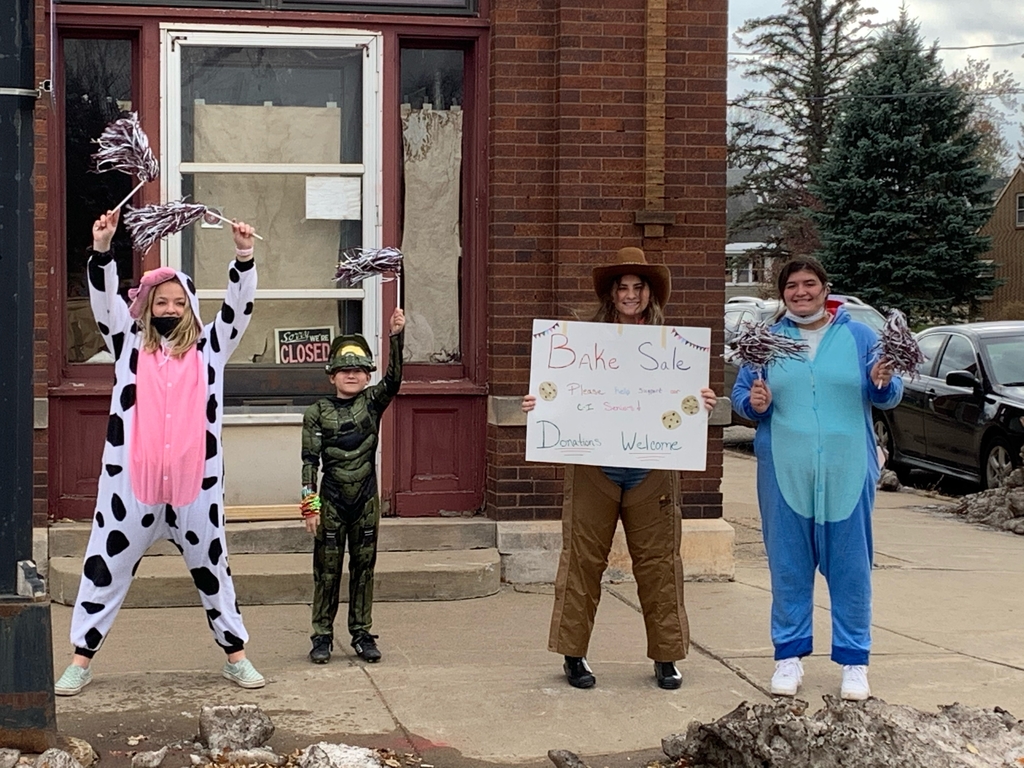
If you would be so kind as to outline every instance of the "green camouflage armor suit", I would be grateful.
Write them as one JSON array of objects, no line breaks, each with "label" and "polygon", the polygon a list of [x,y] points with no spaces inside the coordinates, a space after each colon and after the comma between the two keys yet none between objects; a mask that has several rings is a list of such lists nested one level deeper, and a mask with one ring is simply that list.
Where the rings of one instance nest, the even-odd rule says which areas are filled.
[{"label": "green camouflage armor suit", "polygon": [[[316,492],[318,467],[324,466],[319,495],[321,500],[320,521],[315,534],[313,565],[314,591],[312,610],[313,637],[322,636],[333,637],[333,625],[338,610],[341,575],[346,540],[350,551],[348,629],[353,636],[370,630],[380,508],[375,463],[380,421],[385,410],[399,390],[402,376],[403,333],[391,336],[388,369],[380,382],[347,399],[332,396],[321,399],[309,407],[304,414],[302,438],[302,488]],[[360,367],[372,369],[372,359],[366,359],[370,366],[338,365],[332,348],[332,361],[327,368]]]}]

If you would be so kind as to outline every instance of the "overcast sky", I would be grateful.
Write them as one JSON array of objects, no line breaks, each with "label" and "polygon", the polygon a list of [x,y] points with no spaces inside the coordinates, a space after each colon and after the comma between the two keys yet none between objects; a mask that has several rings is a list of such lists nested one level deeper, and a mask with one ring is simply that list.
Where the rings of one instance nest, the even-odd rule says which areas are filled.
[{"label": "overcast sky", "polygon": [[[909,15],[918,22],[926,46],[936,41],[940,47],[960,47],[1024,42],[1024,15],[1019,4],[1010,0],[871,0],[862,0],[862,6],[878,9],[874,20],[880,22],[898,17],[901,5],[905,4]],[[970,50],[940,50],[939,55],[947,72],[960,67],[968,57],[990,60],[994,71],[1009,70],[1024,88],[1024,44],[1013,47],[981,48]],[[742,50],[731,36],[745,20],[779,13],[783,6],[782,0],[730,0],[729,13],[730,35],[729,52]],[[746,87],[736,69],[731,69],[729,77],[729,95],[734,98]],[[1019,137],[1018,129],[1008,136],[1013,147]],[[1021,114],[1010,118],[1015,125],[1021,123]],[[1019,98],[1024,103],[1024,93]]]}]

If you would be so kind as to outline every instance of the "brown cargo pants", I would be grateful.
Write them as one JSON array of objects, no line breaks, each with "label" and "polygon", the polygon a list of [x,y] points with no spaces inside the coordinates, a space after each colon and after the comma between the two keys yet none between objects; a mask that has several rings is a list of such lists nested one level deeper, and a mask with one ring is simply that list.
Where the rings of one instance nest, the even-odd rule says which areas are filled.
[{"label": "brown cargo pants", "polygon": [[563,540],[555,587],[555,601],[548,643],[549,650],[565,656],[586,656],[601,592],[601,578],[606,568],[617,521],[621,516],[646,627],[648,658],[657,661],[675,661],[686,657],[689,644],[689,631],[683,596],[683,568],[680,553],[681,528],[678,472],[654,469],[637,487],[625,492],[606,477],[598,466],[566,465],[563,507]]}]

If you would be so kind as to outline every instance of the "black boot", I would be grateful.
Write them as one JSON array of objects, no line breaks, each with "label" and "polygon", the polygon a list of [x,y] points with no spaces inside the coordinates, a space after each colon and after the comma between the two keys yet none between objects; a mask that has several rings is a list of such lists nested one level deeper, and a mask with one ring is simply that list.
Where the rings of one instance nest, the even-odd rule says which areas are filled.
[{"label": "black boot", "polygon": [[359,657],[370,663],[376,663],[383,657],[375,642],[378,636],[369,633],[365,631],[360,631],[352,638],[352,646]]},{"label": "black boot", "polygon": [[654,664],[656,680],[659,687],[665,689],[677,689],[681,686],[682,678],[680,673],[672,661],[667,661],[663,662],[657,661]]},{"label": "black boot", "polygon": [[593,687],[596,683],[596,679],[585,658],[585,657],[564,656],[564,660],[563,668],[568,682],[571,686],[582,689]]},{"label": "black boot", "polygon": [[331,657],[331,651],[333,647],[333,641],[331,636],[327,635],[315,635],[312,639],[312,648],[309,654],[309,658],[313,663],[320,664],[325,664],[329,662]]}]

